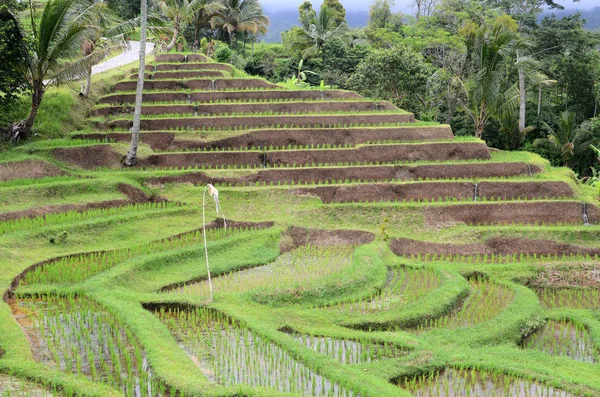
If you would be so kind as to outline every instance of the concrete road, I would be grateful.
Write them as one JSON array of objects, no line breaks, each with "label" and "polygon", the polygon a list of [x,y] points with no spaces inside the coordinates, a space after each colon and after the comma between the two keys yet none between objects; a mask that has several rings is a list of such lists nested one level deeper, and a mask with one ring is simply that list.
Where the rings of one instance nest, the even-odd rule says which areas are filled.
[{"label": "concrete road", "polygon": [[[140,42],[136,41],[129,41],[130,48],[125,50],[123,53],[117,56],[97,65],[93,66],[92,71],[92,75],[106,71],[112,69],[138,61],[139,59]],[[146,55],[150,54],[154,49],[154,44],[147,42],[146,45]]]}]

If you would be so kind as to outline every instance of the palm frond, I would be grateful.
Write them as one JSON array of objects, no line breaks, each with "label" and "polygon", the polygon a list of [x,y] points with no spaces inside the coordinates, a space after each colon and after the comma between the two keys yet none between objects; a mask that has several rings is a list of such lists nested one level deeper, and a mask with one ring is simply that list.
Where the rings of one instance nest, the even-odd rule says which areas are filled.
[{"label": "palm frond", "polygon": [[49,81],[46,86],[54,85],[59,86],[64,84],[68,84],[86,77],[90,68],[98,63],[110,53],[110,49],[103,51],[97,51],[83,58],[77,60],[64,66],[63,68],[52,75],[47,77]]}]

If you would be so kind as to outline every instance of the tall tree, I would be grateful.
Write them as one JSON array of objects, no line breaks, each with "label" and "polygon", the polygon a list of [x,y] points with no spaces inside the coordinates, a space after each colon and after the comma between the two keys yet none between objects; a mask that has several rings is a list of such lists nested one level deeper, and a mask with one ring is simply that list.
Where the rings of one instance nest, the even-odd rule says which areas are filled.
[{"label": "tall tree", "polygon": [[437,3],[437,0],[413,0],[412,7],[416,9],[415,16],[418,21],[423,15],[427,17],[431,16]]},{"label": "tall tree", "polygon": [[212,26],[218,28],[227,36],[230,46],[232,46],[234,37],[236,33],[248,33],[256,35],[266,33],[270,20],[265,14],[258,0],[222,0],[223,9],[217,12],[210,22]]},{"label": "tall tree", "polygon": [[[484,3],[500,8],[507,14],[515,16],[521,16],[529,14],[539,14],[544,8],[557,9],[561,10],[565,8],[554,0],[484,0]],[[572,0],[577,1],[579,0]]]},{"label": "tall tree", "polygon": [[551,79],[558,81],[556,89],[551,91],[554,95],[550,98],[557,110],[563,110],[568,109],[576,112],[581,119],[593,117],[595,105],[594,86],[596,82],[600,80],[600,55],[596,49],[600,43],[600,35],[585,29],[581,15],[577,14],[559,19],[554,16],[544,18],[530,35],[535,44],[531,52],[538,54],[542,65],[541,71]]},{"label": "tall tree", "polygon": [[137,153],[139,142],[143,94],[145,71],[146,44],[147,28],[147,21],[148,15],[147,4],[147,0],[141,0],[140,48],[139,55],[139,63],[138,78],[136,90],[136,97],[133,122],[133,125],[131,129],[131,144],[124,163],[127,166],[134,166],[137,162]]},{"label": "tall tree", "polygon": [[25,77],[23,67],[25,65],[27,54],[24,39],[19,28],[17,19],[14,13],[20,11],[16,3],[14,8],[4,5],[0,5],[0,107],[3,108],[16,99],[27,87],[27,80]]},{"label": "tall tree", "polygon": [[368,25],[369,30],[390,28],[393,30],[399,30],[402,24],[402,15],[399,13],[394,13],[392,9],[395,5],[395,0],[376,0],[370,7]]},{"label": "tall tree", "polygon": [[27,119],[14,129],[14,139],[26,139],[31,131],[44,95],[48,88],[55,85],[59,85],[78,80],[86,76],[90,66],[107,56],[102,51],[94,52],[87,56],[81,57],[81,50],[85,42],[94,39],[99,29],[95,24],[99,13],[104,12],[105,8],[101,2],[82,0],[49,0],[44,7],[39,23],[32,17],[31,49],[27,54],[26,71],[32,97],[31,109]]},{"label": "tall tree", "polygon": [[221,3],[217,0],[194,0],[198,3],[195,7],[193,22],[194,26],[194,38],[197,42],[199,40],[200,30],[203,28],[210,28],[210,21],[217,11],[223,7]]},{"label": "tall tree", "polygon": [[303,53],[303,58],[306,58],[320,55],[326,42],[344,37],[347,31],[347,27],[345,23],[338,24],[338,22],[335,17],[336,14],[323,4],[315,20],[313,20],[308,29],[303,29],[304,34],[311,44],[310,47],[306,48]]},{"label": "tall tree", "polygon": [[162,14],[172,22],[173,34],[171,42],[166,46],[166,51],[172,50],[175,46],[179,35],[181,31],[181,27],[182,23],[193,23],[197,15],[202,15],[204,17],[213,16],[225,8],[220,2],[209,2],[201,0],[160,0],[158,4]]},{"label": "tall tree", "polygon": [[408,107],[415,102],[423,102],[427,81],[431,74],[421,54],[415,52],[405,47],[394,47],[394,48],[372,51],[358,66],[348,82],[350,88],[368,97],[389,100],[400,106]]},{"label": "tall tree", "polygon": [[564,166],[568,166],[571,159],[577,151],[589,150],[590,145],[595,144],[598,140],[588,135],[586,129],[589,124],[586,122],[578,126],[576,120],[576,116],[575,112],[565,111],[562,112],[559,120],[557,129],[552,129],[547,123],[542,123],[548,131],[548,137],[535,140],[533,145],[537,146],[545,144],[549,144],[559,150],[562,156]]},{"label": "tall tree", "polygon": [[299,21],[304,29],[307,30],[316,18],[316,13],[313,7],[311,2],[307,0],[302,3],[299,7]]},{"label": "tall tree", "polygon": [[[119,52],[128,46],[125,36],[126,34],[134,32],[135,28],[139,25],[139,19],[134,19],[121,22],[116,14],[104,2],[105,12],[97,14],[97,19],[94,23],[98,28],[94,37],[84,43],[83,48],[83,52],[84,56],[89,56],[94,52],[98,52],[105,55]],[[86,97],[90,95],[91,84],[92,66],[89,66],[87,73],[86,83],[82,94]]]},{"label": "tall tree", "polygon": [[497,19],[491,29],[485,25],[478,27],[474,27],[467,35],[467,47],[471,55],[472,75],[464,84],[467,103],[463,102],[463,107],[473,122],[476,137],[481,138],[485,125],[493,115],[498,113],[501,106],[517,103],[518,98],[510,98],[510,103],[506,102],[505,90],[503,86],[503,74],[507,69],[507,63],[514,50],[514,45],[516,41],[516,26],[511,27],[506,24],[504,19]]},{"label": "tall tree", "polygon": [[339,0],[324,0],[322,7],[326,7],[330,10],[332,14],[331,18],[333,19],[335,25],[339,26],[339,25],[347,23],[346,18],[346,11],[344,7]]}]

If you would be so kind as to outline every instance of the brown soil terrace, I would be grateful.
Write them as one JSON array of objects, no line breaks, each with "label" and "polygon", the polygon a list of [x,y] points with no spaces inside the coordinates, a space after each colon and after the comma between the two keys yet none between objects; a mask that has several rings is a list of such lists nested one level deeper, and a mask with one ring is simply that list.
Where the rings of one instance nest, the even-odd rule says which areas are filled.
[{"label": "brown soil terrace", "polygon": [[[333,182],[349,180],[372,181],[409,181],[423,179],[472,178],[511,177],[523,175],[528,175],[529,169],[525,163],[474,163],[472,164],[451,164],[408,166],[339,167],[319,168],[275,169],[261,170],[254,173],[237,178],[218,178],[210,177],[202,172],[193,172],[172,176],[166,176],[150,179],[146,182],[151,184],[188,183],[203,185],[207,183],[222,183],[241,184],[268,183],[273,182],[294,183]],[[532,165],[532,172],[537,173],[542,170]]]},{"label": "brown soil terrace", "polygon": [[23,160],[25,161],[2,163],[0,163],[0,182],[19,179],[36,179],[46,177],[65,175],[65,174],[61,169],[54,165],[40,160]]},{"label": "brown soil terrace", "polygon": [[[210,91],[232,89],[278,89],[283,90],[283,87],[267,82],[263,80],[254,78],[238,79],[226,79],[218,78],[213,80],[209,79],[173,80],[146,80],[144,83],[144,90],[165,90],[184,89],[182,88],[205,90]],[[137,81],[122,81],[115,84],[114,91],[134,91],[137,85]]]},{"label": "brown soil terrace", "polygon": [[[164,63],[156,65],[152,69],[152,71],[170,71],[183,70],[187,71],[198,70],[220,70],[229,72],[233,71],[233,67],[229,64],[217,63],[178,63],[180,64],[172,63]],[[150,70],[150,68],[147,69]]]},{"label": "brown soil terrace", "polygon": [[[315,194],[325,203],[345,203],[399,201],[446,201],[455,199],[462,200],[475,200],[475,184],[466,182],[420,182],[407,184],[378,184],[343,186],[323,186],[312,188],[297,189],[295,192],[299,194]],[[564,182],[483,182],[478,185],[478,199],[485,198],[492,198],[505,200],[512,199],[530,199],[572,197],[574,193],[568,184]]]},{"label": "brown soil terrace", "polygon": [[303,245],[328,246],[356,246],[370,243],[375,240],[375,235],[371,232],[352,230],[337,230],[315,229],[310,229],[292,226],[284,232],[280,245],[280,249],[282,253],[288,252]]},{"label": "brown soil terrace", "polygon": [[299,166],[315,164],[364,163],[388,163],[398,161],[418,161],[422,160],[437,161],[489,159],[489,153],[485,144],[481,143],[433,143],[431,144],[399,145],[377,145],[361,146],[350,149],[300,150],[256,152],[258,151],[185,153],[152,155],[139,162],[139,166],[163,167],[245,165],[254,166]]},{"label": "brown soil terrace", "polygon": [[[145,80],[177,79],[193,79],[215,77],[215,78],[222,77],[226,77],[222,71],[214,70],[200,70],[198,71],[165,71],[149,72],[145,73]],[[129,79],[133,79],[137,80],[138,76],[137,73],[129,76]]]},{"label": "brown soil terrace", "polygon": [[[263,103],[220,104],[178,105],[146,105],[142,107],[142,115],[176,114],[196,114],[200,116],[206,115],[237,114],[243,113],[245,114],[265,112],[296,114],[311,112],[344,112],[354,111],[358,112],[373,111],[393,111],[398,109],[390,103],[384,101],[378,102],[366,101],[334,102],[321,101],[317,102],[297,102]],[[92,116],[104,116],[124,114],[133,114],[133,106],[127,105],[125,106],[114,106],[97,108],[92,111]]]},{"label": "brown soil terrace", "polygon": [[[583,225],[583,202],[564,201],[562,202],[527,202],[486,204],[478,203],[428,207],[424,209],[425,223],[429,225],[452,225],[458,223],[464,223],[470,225],[506,224],[553,224],[562,223]],[[597,224],[600,220],[600,212],[596,206],[586,204],[586,210],[590,223]]]},{"label": "brown soil terrace", "polygon": [[550,240],[535,240],[515,238],[492,238],[482,243],[457,244],[434,243],[401,238],[392,240],[391,247],[394,253],[401,256],[434,255],[454,256],[495,255],[536,255],[540,256],[555,255],[600,255],[600,248],[590,248],[574,245],[562,243]]},{"label": "brown soil terrace", "polygon": [[[249,131],[241,135],[208,142],[176,139],[176,133],[166,132],[141,132],[141,141],[156,150],[204,149],[255,148],[281,147],[291,145],[351,145],[390,141],[403,142],[452,140],[453,136],[450,127],[445,125],[437,127],[410,127],[352,128],[342,129],[338,128],[324,129],[269,129]],[[131,138],[130,133],[94,133],[72,135],[76,139],[111,140],[117,142],[129,142]]]},{"label": "brown soil terrace", "polygon": [[83,212],[94,209],[102,209],[120,207],[138,203],[159,202],[167,201],[161,197],[153,198],[149,197],[142,191],[132,186],[125,184],[120,184],[118,188],[121,193],[128,197],[128,199],[118,200],[111,200],[96,202],[76,204],[51,205],[33,208],[27,210],[2,213],[0,211],[0,221],[8,221],[26,218],[34,218],[41,217],[52,214],[75,211],[79,212]]},{"label": "brown soil terrace", "polygon": [[210,58],[202,54],[190,54],[186,55],[182,54],[159,54],[155,56],[155,62],[167,62],[176,63],[176,62],[187,63],[202,62],[209,63],[213,61]]},{"label": "brown soil terrace", "polygon": [[[14,297],[14,293],[20,282],[28,272],[34,271],[38,268],[47,264],[60,260],[79,257],[81,255],[90,255],[90,256],[103,254],[109,252],[116,251],[114,250],[105,250],[101,251],[96,251],[81,253],[76,253],[57,257],[45,260],[34,264],[30,266],[17,275],[12,281],[9,288],[4,292],[3,297],[5,302]],[[249,222],[230,220],[227,223],[227,227],[233,229],[263,229],[275,226],[273,222]],[[199,228],[162,239],[156,241],[159,242],[164,242],[176,240],[187,234],[203,230]],[[206,229],[218,229],[223,228],[223,219],[218,219],[206,224]]]},{"label": "brown soil terrace", "polygon": [[123,164],[122,160],[124,156],[115,151],[110,145],[93,145],[95,146],[77,147],[70,147],[54,149],[52,154],[57,160],[86,169],[91,169],[100,167],[117,168],[121,168]]},{"label": "brown soil terrace", "polygon": [[[199,129],[210,128],[214,129],[251,128],[270,128],[276,125],[294,128],[306,128],[328,126],[335,127],[341,125],[367,125],[390,124],[411,123],[415,122],[414,115],[402,113],[398,114],[355,114],[333,115],[305,115],[257,116],[206,117],[180,118],[165,118],[145,119],[141,120],[141,129],[147,131],[159,131],[173,129]],[[132,125],[132,121],[128,119],[124,119],[100,123],[98,127],[105,127],[109,129],[129,129]]]},{"label": "brown soil terrace", "polygon": [[[262,91],[233,91],[193,92],[189,93],[190,97],[188,99],[188,93],[184,92],[145,92],[143,97],[145,102],[158,102],[189,101],[202,103],[220,101],[263,101],[263,102],[275,100],[318,100],[341,99],[361,99],[362,97],[354,92],[335,90],[319,91],[309,90],[297,91],[275,90],[266,90]],[[115,93],[101,98],[99,103],[135,103],[135,94],[121,94]]]},{"label": "brown soil terrace", "polygon": [[[580,288],[584,287],[591,288],[600,288],[600,265],[594,258],[593,262],[580,264],[565,264],[554,267],[543,267],[534,279],[528,280],[527,285],[534,287],[572,288]],[[599,250],[593,250],[585,247],[584,250],[576,253],[595,255],[600,255]],[[588,251],[597,251],[595,252],[586,252]],[[556,253],[561,255],[562,253]]]}]

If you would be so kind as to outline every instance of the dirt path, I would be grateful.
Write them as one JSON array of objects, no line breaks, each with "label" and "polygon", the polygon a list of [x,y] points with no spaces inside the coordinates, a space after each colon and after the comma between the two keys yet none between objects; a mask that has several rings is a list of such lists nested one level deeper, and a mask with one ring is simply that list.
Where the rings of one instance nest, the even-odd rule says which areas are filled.
[{"label": "dirt path", "polygon": [[[115,57],[97,65],[92,68],[92,75],[96,74],[112,69],[131,63],[136,62],[139,58],[140,42],[136,41],[129,41],[130,48],[125,50],[123,53]],[[147,42],[146,45],[146,54],[150,54],[154,48],[154,44]]]}]

